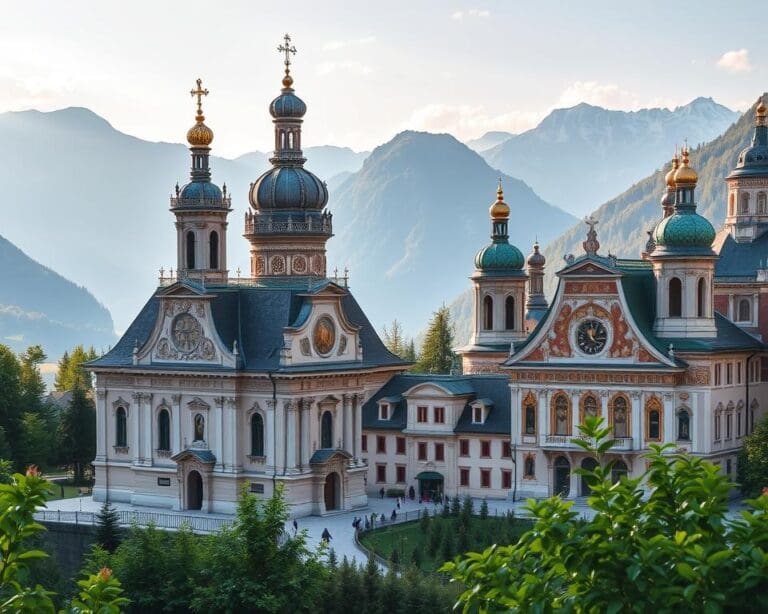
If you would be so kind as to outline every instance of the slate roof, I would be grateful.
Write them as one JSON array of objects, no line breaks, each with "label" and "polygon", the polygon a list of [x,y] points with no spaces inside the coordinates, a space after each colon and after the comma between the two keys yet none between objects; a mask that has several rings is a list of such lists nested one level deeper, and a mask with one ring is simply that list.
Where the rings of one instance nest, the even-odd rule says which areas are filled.
[{"label": "slate roof", "polygon": [[[363,361],[318,363],[313,365],[280,368],[279,361],[284,328],[298,325],[306,320],[310,295],[326,288],[331,283],[326,280],[309,288],[307,279],[295,278],[290,284],[282,280],[266,282],[258,288],[233,285],[216,287],[208,286],[202,293],[213,296],[211,307],[214,324],[225,347],[232,348],[236,339],[240,358],[238,371],[253,372],[271,371],[281,373],[334,371],[400,365],[407,368],[408,364],[388,351],[353,296],[348,291],[341,299],[341,306],[350,323],[358,327],[363,350]],[[133,345],[143,346],[153,332],[162,299],[156,292],[145,305],[118,343],[104,356],[89,363],[89,366],[100,368],[133,368]],[[216,365],[163,363],[152,365],[142,365],[141,369],[155,369],[180,371],[191,370],[196,371],[231,372],[231,369]]]},{"label": "slate roof", "polygon": [[[401,374],[393,377],[363,405],[363,428],[382,430],[404,430],[407,425],[407,400],[401,395],[418,384],[433,384],[449,391],[454,395],[470,395],[454,430],[456,432],[499,434],[509,434],[511,427],[509,379],[503,375],[482,375],[462,376],[411,374]],[[477,399],[482,399],[493,403],[483,424],[473,424],[470,403]],[[390,397],[400,397],[399,401],[391,406],[390,420],[379,420],[378,401]]]},{"label": "slate roof", "polygon": [[768,260],[768,231],[753,241],[741,243],[735,241],[728,230],[722,230],[717,239],[716,250],[720,256],[715,266],[715,276],[718,281],[731,282],[743,281],[748,282],[756,280],[757,270],[765,267]]},{"label": "slate roof", "polygon": [[309,461],[310,464],[323,464],[327,462],[332,458],[337,455],[347,458],[351,458],[351,455],[347,452],[341,449],[323,448],[315,451]]}]

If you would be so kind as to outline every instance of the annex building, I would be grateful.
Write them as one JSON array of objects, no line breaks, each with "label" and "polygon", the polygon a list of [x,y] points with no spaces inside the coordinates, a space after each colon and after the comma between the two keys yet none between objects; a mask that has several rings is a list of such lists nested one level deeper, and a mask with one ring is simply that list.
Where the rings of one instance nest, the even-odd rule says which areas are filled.
[{"label": "annex building", "polygon": [[470,344],[459,349],[463,375],[413,375],[404,361],[387,350],[347,286],[346,279],[327,275],[325,245],[334,232],[325,183],[306,169],[300,141],[306,104],[296,95],[290,70],[291,42],[286,35],[283,88],[269,106],[275,137],[272,167],[251,183],[243,231],[250,253],[251,275],[231,277],[227,265],[230,195],[213,182],[210,155],[213,132],[205,123],[201,99],[209,93],[197,82],[197,119],[187,135],[191,156],[190,180],[170,197],[177,244],[177,270],[161,274],[160,284],[117,345],[90,365],[96,376],[97,441],[95,498],[168,508],[231,513],[242,488],[268,495],[281,484],[296,516],[366,507],[368,496],[392,488],[429,497],[442,494],[497,497],[587,494],[573,470],[591,462],[574,442],[585,416],[604,416],[615,432],[614,477],[643,471],[643,454],[651,443],[668,443],[719,464],[732,475],[741,441],[768,407],[768,348],[762,341],[768,330],[768,140],[765,104],[757,106],[755,136],[729,176],[728,219],[719,234],[696,210],[696,174],[686,148],[667,174],[659,220],[641,259],[628,260],[601,253],[595,219],[588,219],[583,251],[558,272],[558,290],[548,303],[542,290],[546,261],[537,243],[527,258],[508,240],[509,209],[500,186],[490,210],[492,242],[478,252],[471,281],[474,294],[474,330]]}]

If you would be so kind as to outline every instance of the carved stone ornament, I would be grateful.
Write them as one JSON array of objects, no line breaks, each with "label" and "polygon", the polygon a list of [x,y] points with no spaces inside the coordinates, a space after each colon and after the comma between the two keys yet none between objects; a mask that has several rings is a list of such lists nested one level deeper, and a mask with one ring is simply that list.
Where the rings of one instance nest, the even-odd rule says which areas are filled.
[{"label": "carved stone ornament", "polygon": [[311,356],[310,342],[309,338],[303,336],[299,342],[301,352],[303,356]]},{"label": "carved stone ornament", "polygon": [[[188,311],[194,307],[190,302],[174,302],[166,306],[166,315],[171,315],[175,312],[179,312],[173,318],[169,328],[170,338],[164,336],[158,341],[155,351],[156,357],[161,360],[204,360],[209,361],[215,359],[216,355],[215,345],[212,340],[205,336],[201,323]],[[204,314],[205,309],[202,304],[195,304],[194,308],[196,312]]]},{"label": "carved stone ornament", "polygon": [[340,338],[338,352],[337,350],[337,355],[341,356],[345,353],[347,345],[347,337],[343,335]]},{"label": "carved stone ornament", "polygon": [[193,316],[188,313],[183,313],[176,316],[172,322],[171,327],[171,339],[175,347],[180,353],[187,354],[191,353],[199,346],[202,336],[202,327],[199,321]]},{"label": "carved stone ornament", "polygon": [[326,316],[322,316],[315,324],[313,331],[313,342],[316,352],[322,356],[328,355],[333,349],[336,339],[336,332],[335,325],[330,317]]},{"label": "carved stone ornament", "polygon": [[294,256],[292,260],[292,267],[295,273],[304,274],[307,270],[307,264],[306,260],[304,256]]}]

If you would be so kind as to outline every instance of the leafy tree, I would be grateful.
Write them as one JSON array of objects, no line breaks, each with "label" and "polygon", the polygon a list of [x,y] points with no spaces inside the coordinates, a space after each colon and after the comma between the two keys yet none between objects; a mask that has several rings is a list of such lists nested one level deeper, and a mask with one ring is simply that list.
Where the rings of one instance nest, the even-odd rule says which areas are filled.
[{"label": "leafy tree", "polygon": [[62,461],[73,468],[76,484],[83,481],[86,468],[94,458],[96,450],[96,424],[95,407],[92,400],[87,398],[83,388],[76,383],[72,391],[72,398],[68,407],[62,414],[59,426],[58,437],[59,445]]},{"label": "leafy tree", "polygon": [[423,342],[422,349],[416,369],[421,372],[443,374],[450,373],[454,361],[453,344],[453,329],[448,308],[444,305],[434,313]]},{"label": "leafy tree", "polygon": [[743,446],[739,454],[737,466],[737,478],[745,495],[754,496],[760,493],[762,489],[768,487],[768,417],[765,417],[757,424],[752,433],[744,438]]},{"label": "leafy tree", "polygon": [[39,411],[42,407],[42,402],[46,389],[40,370],[40,365],[45,362],[47,357],[40,345],[35,345],[29,347],[26,351],[19,356],[19,367],[20,401],[22,410],[27,412],[34,411]]},{"label": "leafy tree", "polygon": [[7,439],[6,434],[5,428],[2,426],[0,426],[0,459],[10,459],[13,457],[13,453]]},{"label": "leafy tree", "polygon": [[7,460],[0,459],[0,484],[10,484],[12,480],[12,465],[11,461]]},{"label": "leafy tree", "polygon": [[[748,502],[752,508],[733,520],[726,516],[730,482],[715,466],[697,457],[673,452],[674,446],[651,446],[648,470],[641,477],[611,481],[613,462],[605,458],[613,443],[610,427],[604,427],[602,419],[589,418],[581,429],[585,440],[574,440],[598,461],[594,470],[578,470],[593,490],[588,502],[595,515],[589,520],[581,520],[570,503],[555,497],[527,504],[536,524],[513,545],[491,548],[444,565],[442,569],[466,586],[457,605],[465,611],[527,611],[618,612],[764,612],[768,607],[768,495]],[[650,489],[650,495],[643,491],[644,482]]]},{"label": "leafy tree", "polygon": [[4,428],[7,441],[11,442],[11,450],[15,449],[15,444],[19,439],[21,409],[20,388],[21,367],[16,356],[7,346],[0,344],[0,426]]},{"label": "leafy tree", "polygon": [[82,589],[76,598],[72,600],[72,614],[119,614],[122,607],[129,604],[130,600],[122,595],[123,590],[119,581],[112,575],[112,571],[105,567],[96,574],[92,575],[86,579],[78,581],[78,586]]},{"label": "leafy tree", "polygon": [[47,423],[39,413],[28,411],[21,416],[21,433],[17,453],[17,462],[24,467],[31,465],[47,466],[51,457],[51,451],[55,443],[55,437],[50,431]]},{"label": "leafy tree", "polygon": [[68,391],[79,387],[86,390],[91,388],[92,385],[90,375],[83,367],[84,363],[97,358],[98,355],[92,346],[86,351],[81,344],[73,349],[72,353],[65,352],[58,364],[58,370],[55,379],[54,386],[56,391]]},{"label": "leafy tree", "polygon": [[105,502],[102,506],[97,517],[95,540],[100,546],[110,553],[114,552],[120,542],[120,536],[121,530],[119,526],[119,516],[117,511],[109,502]]},{"label": "leafy tree", "polygon": [[430,517],[428,508],[424,508],[421,515],[420,522],[420,526],[421,530],[425,535],[428,531],[430,526]]}]

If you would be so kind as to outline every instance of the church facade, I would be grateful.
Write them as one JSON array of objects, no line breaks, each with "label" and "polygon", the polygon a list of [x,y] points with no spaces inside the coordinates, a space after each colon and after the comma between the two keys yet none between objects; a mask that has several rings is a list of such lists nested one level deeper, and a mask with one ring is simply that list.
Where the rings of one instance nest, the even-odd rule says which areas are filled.
[{"label": "church facade", "polygon": [[641,259],[628,260],[601,253],[595,220],[589,219],[583,254],[568,260],[551,303],[543,295],[545,259],[536,243],[527,259],[508,239],[509,213],[501,185],[490,210],[491,243],[478,252],[473,276],[474,322],[471,341],[460,349],[463,375],[416,375],[407,372],[411,365],[388,351],[342,278],[328,277],[325,248],[334,230],[325,183],[306,169],[300,141],[306,105],[295,93],[289,60],[295,49],[286,35],[283,87],[269,107],[276,139],[270,168],[251,184],[243,234],[250,249],[250,276],[231,277],[227,268],[230,194],[213,182],[209,154],[214,132],[206,125],[201,101],[208,93],[198,80],[196,122],[187,134],[191,157],[190,180],[170,197],[177,238],[177,267],[167,273],[117,345],[88,366],[95,372],[97,412],[96,498],[171,509],[232,513],[242,489],[268,496],[281,486],[294,516],[364,508],[369,496],[393,489],[432,499],[441,494],[498,497],[588,494],[574,470],[591,464],[576,443],[580,425],[587,416],[604,416],[618,442],[611,452],[615,477],[638,474],[645,468],[643,454],[651,443],[665,443],[712,460],[733,476],[738,448],[768,405],[765,335],[768,331],[768,265],[764,239],[768,228],[765,106],[758,107],[755,138],[729,177],[729,215],[720,234],[696,210],[696,176],[686,149],[667,176],[661,218]]}]

